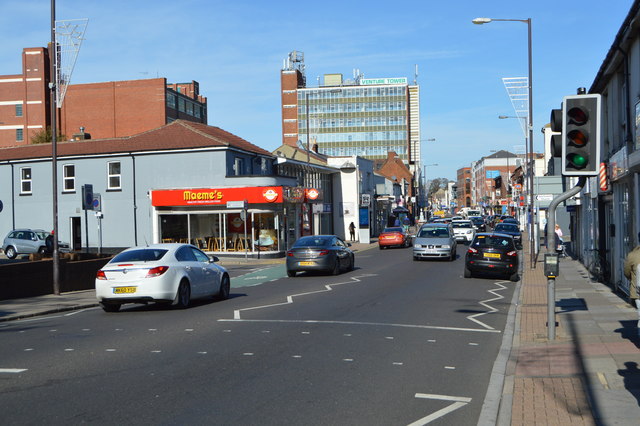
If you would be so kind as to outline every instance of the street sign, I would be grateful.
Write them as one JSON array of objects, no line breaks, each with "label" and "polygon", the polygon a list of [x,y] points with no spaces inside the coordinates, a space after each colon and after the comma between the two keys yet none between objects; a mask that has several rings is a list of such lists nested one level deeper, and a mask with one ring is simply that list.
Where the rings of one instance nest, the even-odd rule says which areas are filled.
[{"label": "street sign", "polygon": [[226,205],[227,207],[228,208],[238,208],[245,209],[247,208],[247,204],[246,200],[242,200],[244,201],[228,201]]},{"label": "street sign", "polygon": [[98,193],[93,193],[92,208],[92,210],[99,212],[101,211],[101,195]]}]

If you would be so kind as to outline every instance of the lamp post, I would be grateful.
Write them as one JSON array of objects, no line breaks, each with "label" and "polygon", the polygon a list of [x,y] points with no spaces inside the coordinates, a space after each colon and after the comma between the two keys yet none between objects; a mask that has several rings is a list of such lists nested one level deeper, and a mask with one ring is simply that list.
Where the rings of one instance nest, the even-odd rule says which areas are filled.
[{"label": "lamp post", "polygon": [[[531,26],[532,22],[531,18],[525,19],[503,19],[481,18],[472,19],[472,22],[479,25],[489,23],[493,21],[505,21],[526,23],[528,27],[528,115],[529,145],[529,154],[533,160],[533,138],[532,85],[532,30]],[[529,229],[530,249],[530,268],[534,268],[535,258],[534,206],[533,189],[534,178],[533,180],[534,169],[532,165],[529,175],[529,207],[530,211],[528,217],[528,221],[530,225]]]},{"label": "lamp post", "polygon": [[431,206],[431,201],[429,195],[430,195],[429,192],[430,188],[427,185],[426,172],[426,168],[428,167],[437,166],[440,164],[436,163],[432,163],[434,164],[427,164],[423,165],[423,174],[425,185],[427,196],[427,201]]}]

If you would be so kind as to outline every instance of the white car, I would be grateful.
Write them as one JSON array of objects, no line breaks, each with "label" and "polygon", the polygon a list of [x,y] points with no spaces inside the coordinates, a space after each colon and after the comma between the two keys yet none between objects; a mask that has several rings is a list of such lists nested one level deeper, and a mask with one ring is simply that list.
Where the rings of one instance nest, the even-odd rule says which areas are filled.
[{"label": "white car", "polygon": [[174,244],[159,244],[130,248],[120,253],[97,272],[95,283],[97,300],[106,312],[117,312],[124,303],[144,303],[155,302],[172,304],[185,309],[194,298],[216,297],[220,299],[228,299],[230,291],[230,278],[225,268],[214,263],[219,260],[214,256],[210,257],[194,246],[187,244]]},{"label": "white car", "polygon": [[463,243],[469,244],[473,239],[475,235],[475,229],[472,222],[469,220],[453,220],[451,224],[456,241],[465,242]]}]

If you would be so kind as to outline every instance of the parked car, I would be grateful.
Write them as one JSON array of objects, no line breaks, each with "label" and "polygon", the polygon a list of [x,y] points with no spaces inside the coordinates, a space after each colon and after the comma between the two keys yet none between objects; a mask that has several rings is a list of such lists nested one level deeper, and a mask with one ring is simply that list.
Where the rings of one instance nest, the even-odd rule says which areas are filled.
[{"label": "parked car", "polygon": [[172,304],[181,308],[188,307],[192,299],[214,297],[221,299],[228,299],[230,291],[230,278],[226,268],[216,264],[218,258],[214,256],[210,257],[194,246],[188,244],[169,243],[129,248],[119,253],[101,269],[97,272],[95,282],[97,300],[106,312],[117,312],[123,303],[145,303],[154,302]]},{"label": "parked car", "polygon": [[[50,250],[47,249],[47,238],[51,235],[50,233],[40,229],[17,229],[8,233],[3,242],[2,248],[8,259],[13,259],[20,255],[35,253],[39,253],[43,254]],[[59,242],[59,250],[68,249],[69,245],[66,243]]]},{"label": "parked car", "polygon": [[505,223],[514,224],[518,226],[519,226],[519,221],[516,219],[512,217],[508,217],[508,218],[503,219],[501,223]]},{"label": "parked car", "polygon": [[314,236],[305,236],[298,239],[286,254],[286,268],[288,277],[295,277],[297,272],[308,271],[319,271],[331,273],[336,276],[343,270],[353,270],[355,266],[355,256],[353,252],[350,248],[351,244],[345,242],[335,235],[316,235]]},{"label": "parked car", "polygon": [[457,242],[470,243],[475,235],[475,230],[473,225],[470,220],[455,220],[457,221],[452,221],[451,225],[453,229],[454,236]]},{"label": "parked car", "polygon": [[509,223],[505,221],[498,224],[494,227],[494,232],[506,234],[511,235],[513,238],[517,249],[522,249],[522,237],[521,232],[517,224]]},{"label": "parked car", "polygon": [[445,258],[453,262],[456,258],[457,243],[450,225],[434,223],[432,224],[426,224],[421,227],[417,233],[413,245],[413,257],[414,261],[427,258]]},{"label": "parked car", "polygon": [[411,236],[406,232],[404,228],[400,227],[391,227],[389,228],[385,228],[382,233],[378,236],[379,248],[382,249],[392,247],[407,247],[411,245]]},{"label": "parked car", "polygon": [[512,281],[518,281],[518,252],[513,239],[510,235],[492,232],[493,233],[477,233],[469,247],[465,257],[464,277],[469,278],[478,273],[494,273],[506,276]]},{"label": "parked car", "polygon": [[473,216],[468,219],[472,221],[472,223],[476,232],[485,232],[486,230],[486,226],[485,222],[483,218],[479,216]]}]

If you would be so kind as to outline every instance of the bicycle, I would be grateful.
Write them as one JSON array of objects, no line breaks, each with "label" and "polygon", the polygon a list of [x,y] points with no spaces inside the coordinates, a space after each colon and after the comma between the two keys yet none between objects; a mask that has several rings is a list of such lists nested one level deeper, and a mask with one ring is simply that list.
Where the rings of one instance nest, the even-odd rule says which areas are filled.
[{"label": "bicycle", "polygon": [[591,276],[591,279],[601,283],[605,283],[608,282],[609,275],[609,271],[608,264],[606,260],[606,256],[601,253],[599,249],[596,248],[587,250],[594,253],[591,257],[591,261],[586,263],[585,266],[587,270]]}]

